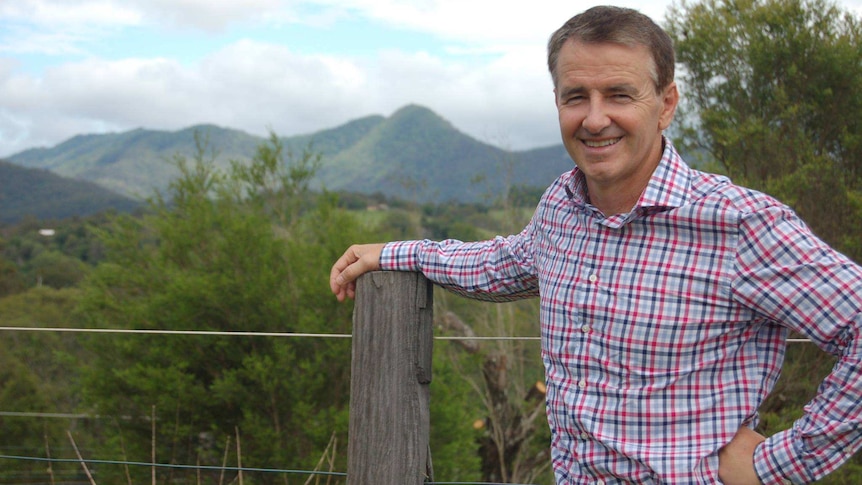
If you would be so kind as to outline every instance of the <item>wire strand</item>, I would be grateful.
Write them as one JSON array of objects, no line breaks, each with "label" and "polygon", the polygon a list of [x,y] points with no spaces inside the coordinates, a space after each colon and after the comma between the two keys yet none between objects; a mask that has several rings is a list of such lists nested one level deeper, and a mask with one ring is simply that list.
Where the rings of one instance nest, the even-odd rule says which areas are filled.
[{"label": "wire strand", "polygon": [[[263,332],[229,331],[176,330],[142,329],[108,329],[86,328],[52,327],[18,327],[0,326],[0,331],[43,332],[74,333],[119,334],[183,335],[210,336],[255,337],[324,338],[352,338],[352,334],[304,333],[298,332]],[[434,340],[447,341],[541,341],[541,336],[435,336]],[[785,341],[791,343],[811,343],[811,339],[798,339],[790,338]]]},{"label": "wire strand", "polygon": [[70,458],[66,459],[60,458],[51,458],[5,455],[0,455],[0,459],[31,461],[58,463],[80,463],[110,465],[123,465],[164,468],[181,469],[194,469],[201,470],[257,472],[301,474],[310,475],[347,476],[345,472],[334,472],[261,468],[206,465],[195,465],[152,463],[127,461]]},{"label": "wire strand", "polygon": [[236,331],[214,331],[192,330],[169,330],[147,329],[109,329],[87,328],[47,327],[0,327],[0,331],[45,332],[78,333],[126,334],[184,335],[223,336],[247,336],[313,338],[351,338],[352,334],[331,334],[288,332],[258,332]]}]

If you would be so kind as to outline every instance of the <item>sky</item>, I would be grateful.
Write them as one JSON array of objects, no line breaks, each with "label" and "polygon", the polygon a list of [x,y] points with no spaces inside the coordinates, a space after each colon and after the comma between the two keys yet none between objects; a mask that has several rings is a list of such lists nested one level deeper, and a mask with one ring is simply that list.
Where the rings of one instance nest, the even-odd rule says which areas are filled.
[{"label": "sky", "polygon": [[[495,0],[0,0],[0,159],[29,148],[53,146],[79,134],[122,132],[138,128],[173,131],[204,123],[242,130],[251,134],[288,136],[311,133],[369,115],[388,116],[408,103],[426,106],[472,137],[505,149],[520,150],[560,143],[552,87],[545,65],[545,48],[549,35],[573,15],[596,4],[586,0],[506,2]],[[606,3],[638,9],[661,24],[672,0],[611,0]],[[844,0],[839,5],[861,13],[862,0]]]}]

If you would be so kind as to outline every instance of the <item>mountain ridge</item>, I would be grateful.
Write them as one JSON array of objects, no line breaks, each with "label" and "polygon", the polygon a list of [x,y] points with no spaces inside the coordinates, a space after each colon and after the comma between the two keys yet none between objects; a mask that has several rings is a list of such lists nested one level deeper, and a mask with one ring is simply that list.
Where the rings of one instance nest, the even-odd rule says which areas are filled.
[{"label": "mountain ridge", "polygon": [[[507,151],[474,139],[428,108],[410,103],[388,117],[372,115],[351,120],[335,127],[311,133],[280,138],[294,154],[308,148],[322,155],[323,164],[314,182],[317,188],[364,193],[382,193],[388,196],[421,202],[479,202],[502,192],[507,185],[547,186],[560,174],[573,166],[562,145],[519,151]],[[195,152],[195,135],[201,136],[215,155],[215,165],[226,167],[230,160],[247,162],[265,138],[234,129],[210,124],[200,124],[174,131],[163,131],[140,128],[118,133],[77,135],[52,147],[28,149],[7,157],[7,161],[23,167],[47,170],[61,176],[91,182],[125,197],[142,200],[156,191],[163,191],[177,174],[176,168],[168,161],[177,156],[191,157]]]}]

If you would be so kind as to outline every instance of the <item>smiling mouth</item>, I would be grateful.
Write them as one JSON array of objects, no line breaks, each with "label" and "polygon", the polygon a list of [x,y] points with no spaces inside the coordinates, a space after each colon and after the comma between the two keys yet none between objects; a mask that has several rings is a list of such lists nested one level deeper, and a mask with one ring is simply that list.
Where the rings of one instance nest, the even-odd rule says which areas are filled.
[{"label": "smiling mouth", "polygon": [[600,148],[610,146],[615,144],[621,140],[621,137],[617,138],[602,140],[583,140],[583,142],[587,147],[592,148]]}]

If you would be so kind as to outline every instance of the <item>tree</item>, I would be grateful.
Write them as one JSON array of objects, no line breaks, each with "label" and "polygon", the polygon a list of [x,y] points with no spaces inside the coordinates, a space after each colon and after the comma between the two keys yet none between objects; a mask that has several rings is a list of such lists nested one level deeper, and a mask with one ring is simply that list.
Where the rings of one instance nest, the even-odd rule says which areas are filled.
[{"label": "tree", "polygon": [[[452,311],[446,311],[437,318],[439,327],[447,334],[462,338],[453,341],[468,357],[457,355],[450,346],[446,351],[454,366],[480,399],[482,406],[478,411],[482,417],[473,422],[477,431],[476,442],[482,481],[498,483],[532,483],[538,478],[546,478],[550,471],[550,437],[545,418],[545,389],[540,366],[528,364],[538,358],[538,349],[522,342],[502,340],[487,344],[470,339],[476,336],[473,328]],[[485,330],[502,335],[517,328],[531,328],[523,322],[537,321],[536,306],[525,302],[494,305],[492,309],[485,304],[478,323]]]},{"label": "tree", "polygon": [[[297,158],[287,153],[274,135],[247,166],[233,164],[227,173],[216,169],[203,139],[193,160],[175,157],[180,174],[165,194],[153,197],[146,217],[119,216],[109,230],[101,232],[107,256],[81,287],[85,293],[77,312],[88,326],[109,328],[272,332],[349,333],[349,308],[334,301],[324,280],[331,264],[349,243],[365,238],[353,219],[335,208],[335,202],[325,195],[316,197],[306,190],[316,157],[308,152]],[[94,414],[118,417],[116,423],[101,429],[105,444],[99,452],[107,459],[149,461],[152,429],[151,414],[155,413],[157,461],[170,463],[220,465],[228,439],[242,438],[242,465],[251,467],[313,469],[333,434],[346,442],[350,344],[346,339],[132,335],[112,336],[97,335],[87,339],[94,355],[86,370],[83,393]],[[174,470],[159,472],[162,484],[193,476],[191,471]],[[104,480],[121,483],[121,469],[100,471]],[[260,475],[255,483],[283,482],[282,477]],[[143,481],[150,470],[135,470]]]},{"label": "tree", "polygon": [[[448,372],[458,376],[472,391],[469,397],[461,396],[460,400],[470,402],[475,431],[473,449],[478,458],[480,480],[496,483],[544,483],[553,479],[550,464],[550,431],[546,422],[543,371],[539,342],[508,338],[514,336],[539,334],[539,307],[537,299],[500,303],[477,301],[441,292],[435,299],[435,324],[442,333],[456,338],[452,343],[434,352],[449,362]],[[530,216],[521,206],[515,204],[518,198],[503,196],[497,200],[497,217],[492,220],[484,209],[485,223],[501,233],[514,233],[525,226]],[[487,343],[470,339],[477,335],[500,337]],[[432,401],[438,391],[432,386]],[[475,220],[473,232],[479,227]]]},{"label": "tree", "polygon": [[[0,417],[0,454],[20,456],[44,456],[48,453],[57,458],[73,458],[67,452],[69,444],[64,432],[69,429],[86,428],[87,421],[74,418],[38,418],[34,413],[56,413],[72,415],[76,413],[79,400],[76,387],[78,362],[87,361],[89,355],[80,345],[75,334],[19,331],[6,331],[0,341],[0,410],[17,413]],[[0,299],[0,320],[4,326],[30,328],[75,326],[71,314],[78,297],[78,291],[74,289],[56,290],[47,286],[31,289]],[[0,480],[48,480],[45,463],[4,460],[0,466]],[[50,466],[55,478],[74,477],[81,468],[58,462]]]},{"label": "tree", "polygon": [[862,261],[862,204],[862,32],[859,19],[826,0],[706,0],[692,4],[683,0],[669,8],[667,28],[674,41],[682,73],[683,105],[681,109],[682,139],[677,143],[693,153],[705,153],[737,181],[772,194],[793,207],[820,237],[858,261]]}]

